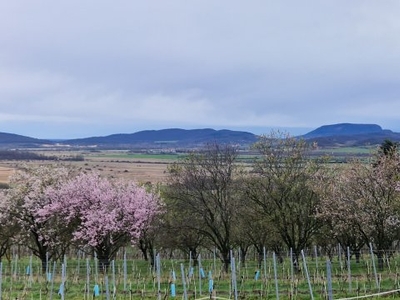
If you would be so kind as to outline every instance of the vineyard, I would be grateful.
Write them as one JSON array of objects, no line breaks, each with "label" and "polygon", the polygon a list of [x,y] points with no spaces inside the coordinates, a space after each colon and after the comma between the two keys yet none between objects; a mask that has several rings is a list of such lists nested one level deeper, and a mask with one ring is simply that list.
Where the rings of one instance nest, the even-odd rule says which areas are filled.
[{"label": "vineyard", "polygon": [[127,170],[130,160],[119,167],[108,165],[99,156],[90,164],[84,160],[79,167],[62,164],[20,165],[0,192],[0,299],[171,299],[313,299],[358,299],[376,297],[398,297],[399,282],[400,198],[400,157],[396,145],[387,142],[367,160],[356,159],[344,164],[332,165],[326,157],[310,157],[310,146],[291,137],[261,140],[255,146],[261,154],[251,162],[240,160],[238,149],[230,145],[208,145],[204,150],[191,153],[174,162],[162,163],[164,181],[138,182],[129,176],[142,166]]},{"label": "vineyard", "polygon": [[[133,248],[127,248],[116,257],[107,268],[101,268],[95,255],[89,256],[79,251],[55,262],[48,261],[46,269],[42,270],[42,263],[33,257],[14,253],[10,259],[2,262],[0,266],[0,299],[156,299],[356,299],[377,297],[379,295],[394,298],[399,296],[400,280],[399,276],[400,254],[396,252],[391,258],[386,260],[384,270],[377,270],[374,256],[370,249],[365,249],[359,262],[355,261],[348,252],[338,246],[331,259],[319,253],[318,247],[302,252],[299,264],[291,263],[291,251],[279,257],[273,252],[265,251],[263,259],[258,261],[254,252],[243,262],[235,257],[240,257],[240,250],[231,252],[232,258],[229,273],[224,271],[215,251],[205,251],[196,258],[180,258],[178,253],[156,253],[154,264],[143,260]],[[178,256],[174,258],[163,259],[164,256]]]}]

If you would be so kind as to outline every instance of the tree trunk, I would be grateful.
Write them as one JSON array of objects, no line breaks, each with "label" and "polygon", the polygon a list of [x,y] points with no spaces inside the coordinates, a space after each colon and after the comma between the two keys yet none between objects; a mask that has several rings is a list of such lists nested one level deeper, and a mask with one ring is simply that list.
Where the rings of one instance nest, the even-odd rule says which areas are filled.
[{"label": "tree trunk", "polygon": [[248,252],[248,247],[243,247],[242,249],[241,247],[240,256],[240,260],[242,264],[245,264],[247,252]]},{"label": "tree trunk", "polygon": [[384,268],[384,256],[383,252],[379,251],[376,252],[376,253],[378,261],[378,268],[381,272]]},{"label": "tree trunk", "polygon": [[262,266],[264,259],[264,255],[263,251],[259,252],[261,251],[257,251],[258,255],[258,259],[257,260],[258,264],[258,268],[260,268],[261,270]]},{"label": "tree trunk", "polygon": [[145,241],[142,239],[140,239],[139,242],[138,246],[142,254],[145,261],[148,261],[147,248]]},{"label": "tree trunk", "polygon": [[42,272],[46,276],[47,276],[46,272],[51,272],[51,271],[48,264],[50,260],[53,256],[47,253],[47,251],[39,251],[41,252],[37,253],[39,255],[37,255],[41,262]]},{"label": "tree trunk", "polygon": [[110,257],[106,254],[98,254],[98,268],[99,272],[106,274],[108,270],[110,266]]},{"label": "tree trunk", "polygon": [[189,247],[189,256],[191,255],[193,266],[197,266],[198,264],[198,257],[197,248],[195,247]]},{"label": "tree trunk", "polygon": [[138,246],[142,254],[145,261],[148,261],[150,256],[151,262],[151,266],[154,267],[155,260],[154,253],[154,249],[153,244],[150,240],[143,238],[145,239],[140,239],[139,242]]},{"label": "tree trunk", "polygon": [[223,263],[223,266],[224,272],[228,273],[229,272],[230,260],[230,250],[226,251],[224,251],[222,252],[221,250],[221,259]]},{"label": "tree trunk", "polygon": [[110,266],[110,261],[114,258],[112,257],[111,256],[111,250],[109,247],[102,245],[99,246],[95,248],[98,262],[98,269],[99,273],[107,273],[108,270]]},{"label": "tree trunk", "polygon": [[47,276],[46,272],[48,272],[51,270],[48,270],[47,265],[48,262],[46,256],[44,257],[41,256],[40,258],[41,262],[42,269],[42,273],[46,275],[44,276]]},{"label": "tree trunk", "polygon": [[299,261],[300,253],[296,253],[298,252],[293,251],[292,257],[293,261],[292,262],[294,271],[298,273],[300,273],[301,269]]},{"label": "tree trunk", "polygon": [[149,257],[150,257],[151,266],[154,267],[155,265],[155,253],[153,244],[150,240],[146,240],[146,245],[148,256]]},{"label": "tree trunk", "polygon": [[360,250],[359,250],[357,250],[354,252],[357,265],[359,262],[360,264],[361,252]]},{"label": "tree trunk", "polygon": [[10,244],[8,240],[3,243],[2,244],[0,247],[0,262],[2,262],[2,257],[6,254],[10,247]]}]

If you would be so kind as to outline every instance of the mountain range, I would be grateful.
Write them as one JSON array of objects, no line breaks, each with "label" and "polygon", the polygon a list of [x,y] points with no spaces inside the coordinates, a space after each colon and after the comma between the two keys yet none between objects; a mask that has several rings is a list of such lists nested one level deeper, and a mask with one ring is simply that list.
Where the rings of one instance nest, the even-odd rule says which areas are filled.
[{"label": "mountain range", "polygon": [[[191,148],[200,147],[211,142],[236,144],[245,147],[250,145],[257,141],[258,136],[252,133],[243,131],[221,130],[216,130],[208,128],[188,130],[176,128],[171,129],[153,130],[148,130],[127,134],[114,134],[106,136],[92,137],[56,141],[52,140],[38,139],[11,133],[0,132],[0,148],[7,148],[70,147],[95,147],[99,149],[124,149],[141,148],[145,149],[166,147],[173,148]],[[299,137],[311,142],[315,142],[321,147],[362,146],[381,144],[384,140],[388,139],[394,142],[400,142],[400,134],[386,129],[382,129],[381,126],[374,124],[365,124],[339,123],[341,124],[326,125],[322,126]]]}]

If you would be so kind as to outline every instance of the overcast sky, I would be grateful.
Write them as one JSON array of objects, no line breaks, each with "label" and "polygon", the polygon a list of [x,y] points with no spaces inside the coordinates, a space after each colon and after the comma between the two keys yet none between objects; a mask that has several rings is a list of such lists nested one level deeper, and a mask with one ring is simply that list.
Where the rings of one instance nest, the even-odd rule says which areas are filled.
[{"label": "overcast sky", "polygon": [[197,128],[232,129],[268,134],[273,129],[285,130],[293,134],[305,133],[323,125],[339,123],[373,123],[400,133],[400,0],[394,0],[309,0],[305,1],[289,0],[156,0],[152,1],[138,0],[70,0],[66,1],[42,0],[0,1],[0,131],[40,138],[73,138],[135,132],[150,129],[179,128],[189,129]]}]

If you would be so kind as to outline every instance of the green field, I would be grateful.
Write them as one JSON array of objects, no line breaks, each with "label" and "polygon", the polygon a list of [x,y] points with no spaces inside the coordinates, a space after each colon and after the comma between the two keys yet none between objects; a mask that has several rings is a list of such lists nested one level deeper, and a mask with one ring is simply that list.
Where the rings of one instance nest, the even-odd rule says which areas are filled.
[{"label": "green field", "polygon": [[373,153],[378,148],[374,147],[338,147],[336,148],[328,148],[321,150],[317,150],[317,152],[320,152],[330,154],[341,154],[360,155],[369,155]]},{"label": "green field", "polygon": [[153,154],[133,153],[129,153],[125,152],[117,153],[115,152],[111,153],[107,153],[106,152],[99,154],[95,155],[91,155],[91,157],[96,158],[120,159],[126,159],[147,160],[173,160],[171,161],[177,160],[185,156],[184,155],[170,154]]}]

